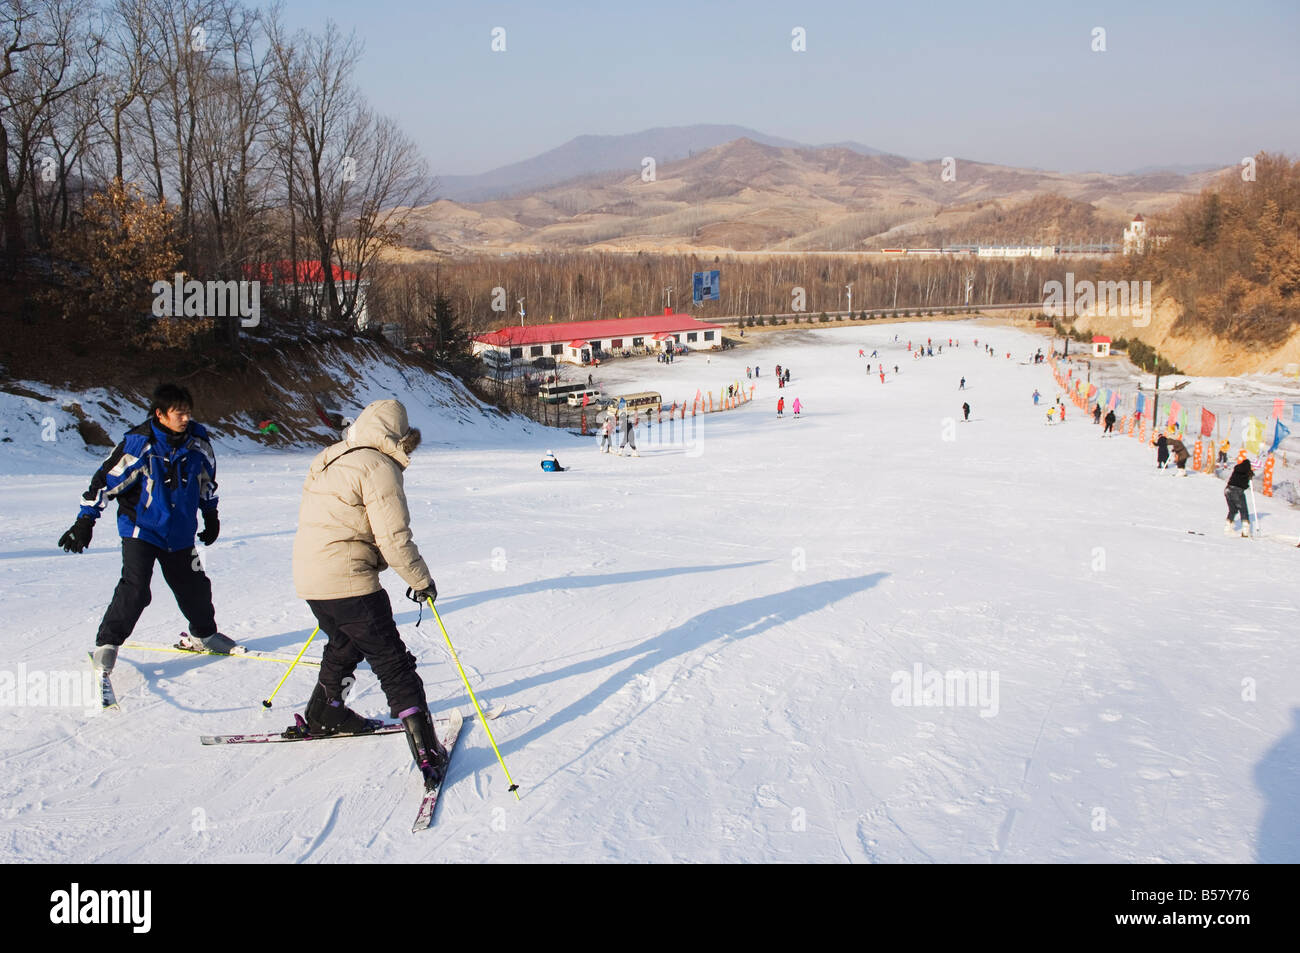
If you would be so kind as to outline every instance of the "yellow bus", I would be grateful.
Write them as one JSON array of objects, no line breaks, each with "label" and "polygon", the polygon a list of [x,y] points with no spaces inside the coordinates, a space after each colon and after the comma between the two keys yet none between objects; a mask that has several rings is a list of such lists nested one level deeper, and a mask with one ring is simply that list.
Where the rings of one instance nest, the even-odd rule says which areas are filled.
[{"label": "yellow bus", "polygon": [[610,398],[605,408],[608,412],[616,410],[621,413],[629,411],[646,412],[656,411],[661,407],[662,401],[661,395],[657,392],[638,392]]}]

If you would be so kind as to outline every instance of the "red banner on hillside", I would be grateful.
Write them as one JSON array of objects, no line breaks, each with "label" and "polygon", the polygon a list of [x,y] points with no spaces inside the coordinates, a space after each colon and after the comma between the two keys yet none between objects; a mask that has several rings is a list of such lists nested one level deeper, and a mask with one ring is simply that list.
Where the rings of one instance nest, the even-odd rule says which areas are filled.
[{"label": "red banner on hillside", "polygon": [[1201,436],[1213,436],[1216,419],[1215,415],[1203,407],[1201,417]]}]

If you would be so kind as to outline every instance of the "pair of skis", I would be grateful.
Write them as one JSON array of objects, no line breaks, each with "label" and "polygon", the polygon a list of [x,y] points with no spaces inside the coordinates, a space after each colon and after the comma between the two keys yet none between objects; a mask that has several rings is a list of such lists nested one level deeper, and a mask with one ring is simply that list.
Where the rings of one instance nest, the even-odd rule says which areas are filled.
[{"label": "pair of skis", "polygon": [[[365,738],[405,732],[402,723],[372,720],[373,730],[366,732],[339,732],[328,734],[311,734],[301,716],[295,716],[297,723],[284,731],[200,736],[201,743],[207,745],[261,744],[315,741],[350,738]],[[429,829],[433,824],[435,810],[443,781],[423,792],[416,818],[412,826],[413,833]],[[434,720],[450,760],[463,729],[463,715],[454,709],[449,717]],[[484,712],[484,717],[490,720],[500,716],[502,709],[498,708]]]}]

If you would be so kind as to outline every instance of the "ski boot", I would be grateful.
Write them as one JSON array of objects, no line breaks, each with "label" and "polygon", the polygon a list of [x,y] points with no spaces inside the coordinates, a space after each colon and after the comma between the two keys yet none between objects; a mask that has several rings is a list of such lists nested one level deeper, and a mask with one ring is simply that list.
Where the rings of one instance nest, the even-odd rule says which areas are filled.
[{"label": "ski boot", "polygon": [[1232,536],[1236,534],[1237,531],[1233,520],[1229,520],[1225,523],[1224,534],[1228,536]]},{"label": "ski boot", "polygon": [[318,682],[308,703],[305,716],[306,726],[306,733],[318,735],[330,735],[338,733],[359,734],[373,732],[378,724],[373,720],[364,718],[345,705],[341,698],[329,698],[326,689]]},{"label": "ski boot", "polygon": [[200,638],[185,631],[176,646],[193,651],[232,655],[247,653],[245,648],[223,634],[217,633]]},{"label": "ski boot", "polygon": [[118,646],[112,645],[103,645],[96,647],[92,654],[92,664],[95,669],[102,671],[104,675],[112,674],[118,651]]},{"label": "ski boot", "polygon": [[426,707],[406,709],[399,715],[404,727],[415,764],[422,774],[426,791],[436,788],[443,780],[449,761],[449,755],[436,736],[431,716]]}]

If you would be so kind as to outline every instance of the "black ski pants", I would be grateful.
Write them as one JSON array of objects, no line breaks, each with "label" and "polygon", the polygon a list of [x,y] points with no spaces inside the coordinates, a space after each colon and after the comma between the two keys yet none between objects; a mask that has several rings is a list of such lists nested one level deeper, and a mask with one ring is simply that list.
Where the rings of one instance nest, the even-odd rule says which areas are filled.
[{"label": "black ski pants", "polygon": [[1225,497],[1228,507],[1228,521],[1234,521],[1239,514],[1244,523],[1250,523],[1250,518],[1246,498],[1246,490],[1240,487],[1228,486],[1225,489]]},{"label": "black ski pants", "polygon": [[171,552],[138,539],[122,538],[123,559],[122,574],[110,604],[101,622],[95,645],[122,645],[131,634],[143,610],[152,602],[150,588],[154,562],[158,563],[182,613],[188,622],[190,634],[198,638],[205,638],[217,632],[210,580],[205,573],[194,549]]},{"label": "black ski pants", "polygon": [[406,648],[396,627],[388,594],[382,589],[368,595],[330,600],[307,600],[308,605],[328,638],[323,654],[319,680],[329,699],[342,699],[344,680],[351,676],[360,662],[366,661],[380,682],[394,719],[407,709],[426,706],[424,686],[416,670],[416,659]]}]

